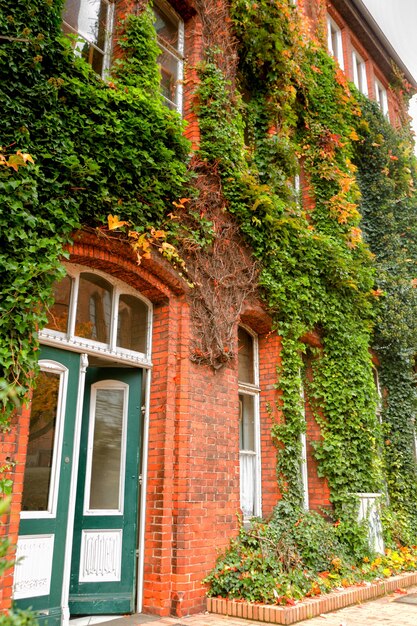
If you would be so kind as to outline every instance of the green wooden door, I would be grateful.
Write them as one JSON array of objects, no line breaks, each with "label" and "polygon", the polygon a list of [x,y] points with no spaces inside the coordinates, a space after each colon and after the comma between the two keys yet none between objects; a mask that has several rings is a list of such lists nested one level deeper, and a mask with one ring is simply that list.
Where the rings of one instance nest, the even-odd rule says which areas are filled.
[{"label": "green wooden door", "polygon": [[51,625],[60,623],[62,615],[61,604],[68,516],[68,508],[74,448],[74,430],[79,392],[80,366],[80,355],[48,347],[42,347],[40,355],[41,370],[32,399],[28,449],[22,500],[22,511],[20,524],[14,585],[15,604],[20,608],[30,607],[39,612],[41,620]]},{"label": "green wooden door", "polygon": [[134,612],[135,606],[136,549],[139,490],[138,473],[141,443],[141,370],[125,368],[88,368],[87,373],[84,402],[77,495],[75,517],[69,605],[71,615]]}]

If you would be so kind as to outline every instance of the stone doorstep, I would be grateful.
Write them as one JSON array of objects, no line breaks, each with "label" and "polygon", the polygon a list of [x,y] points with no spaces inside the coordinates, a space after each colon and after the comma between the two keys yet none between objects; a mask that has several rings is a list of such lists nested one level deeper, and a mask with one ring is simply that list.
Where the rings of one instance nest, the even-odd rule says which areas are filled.
[{"label": "stone doorstep", "polygon": [[221,598],[207,598],[207,612],[275,624],[291,624],[330,612],[380,597],[393,592],[400,588],[409,587],[417,584],[417,572],[412,572],[399,575],[364,586],[356,586],[340,591],[335,591],[328,594],[298,602],[295,606],[284,607],[280,606],[255,604],[244,601],[232,600]]}]

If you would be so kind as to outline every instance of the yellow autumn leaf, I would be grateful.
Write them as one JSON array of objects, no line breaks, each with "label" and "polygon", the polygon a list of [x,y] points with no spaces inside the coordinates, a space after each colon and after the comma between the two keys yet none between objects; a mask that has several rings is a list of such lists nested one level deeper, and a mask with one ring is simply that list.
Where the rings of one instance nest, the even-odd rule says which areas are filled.
[{"label": "yellow autumn leaf", "polygon": [[191,198],[181,198],[177,204],[176,200],[171,203],[177,208],[184,208],[184,205],[191,200],[189,199]]},{"label": "yellow autumn leaf", "polygon": [[109,230],[115,230],[121,228],[122,226],[129,225],[129,222],[125,221],[121,221],[117,215],[113,215],[109,214],[111,215],[108,215],[108,226]]},{"label": "yellow autumn leaf", "polygon": [[18,149],[16,154],[19,155],[22,159],[24,163],[30,162],[30,163],[34,164],[34,161],[32,156],[28,153],[23,153],[19,150]]}]

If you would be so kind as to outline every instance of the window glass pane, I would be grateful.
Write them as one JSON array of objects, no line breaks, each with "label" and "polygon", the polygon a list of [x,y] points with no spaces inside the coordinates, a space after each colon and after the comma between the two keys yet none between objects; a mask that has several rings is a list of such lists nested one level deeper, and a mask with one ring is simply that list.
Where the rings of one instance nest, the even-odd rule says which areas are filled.
[{"label": "window glass pane", "polygon": [[239,407],[240,429],[240,450],[251,451],[255,451],[255,400],[254,396],[243,394],[239,394]]},{"label": "window glass pane", "polygon": [[176,103],[178,82],[178,68],[180,61],[168,52],[164,51],[158,56],[158,62],[160,66],[161,74],[161,94],[172,103]]},{"label": "window glass pane", "polygon": [[238,381],[243,382],[254,384],[254,346],[253,337],[242,328],[238,328]]},{"label": "window glass pane", "polygon": [[338,41],[338,35],[336,30],[332,27],[331,33],[332,47],[333,53],[335,57],[335,58],[339,58]]},{"label": "window glass pane", "polygon": [[55,284],[53,292],[55,302],[51,308],[47,312],[48,317],[47,328],[63,332],[67,332],[72,282],[72,280],[68,275]]},{"label": "window glass pane", "polygon": [[77,307],[75,333],[76,336],[94,340],[104,343],[109,343],[111,315],[112,293],[111,285],[107,281],[100,277],[93,274],[83,273],[80,278]]},{"label": "window glass pane", "polygon": [[120,488],[121,454],[123,439],[123,424],[124,402],[125,395],[123,389],[98,389],[96,395],[95,417],[90,490],[89,510],[105,509],[110,510],[120,510]]},{"label": "window glass pane", "polygon": [[[98,47],[103,50],[105,42],[105,35],[107,27],[108,3],[103,0],[66,0],[65,6],[63,14],[64,28],[67,32],[71,32],[78,33],[90,42],[95,44]],[[71,28],[65,28],[66,26]]]},{"label": "window glass pane", "polygon": [[91,64],[96,72],[101,75],[103,72],[104,52],[110,39],[111,33],[111,24],[109,3],[105,0],[66,0],[63,16],[63,29],[65,33],[71,34],[78,34],[86,40],[75,43],[75,49],[85,60]]},{"label": "window glass pane", "polygon": [[127,295],[121,295],[119,301],[117,341],[117,346],[120,347],[144,353],[146,352],[147,326],[147,318],[148,308],[143,301],[133,296]]},{"label": "window glass pane", "polygon": [[178,28],[179,22],[166,12],[159,6],[154,6],[155,22],[155,28],[158,36],[162,41],[163,43],[168,44],[175,49],[179,51],[179,45]]},{"label": "window glass pane", "polygon": [[40,372],[37,379],[37,385],[32,397],[28,447],[22,499],[22,511],[47,511],[48,507],[54,447],[60,376],[59,374],[47,372]]}]

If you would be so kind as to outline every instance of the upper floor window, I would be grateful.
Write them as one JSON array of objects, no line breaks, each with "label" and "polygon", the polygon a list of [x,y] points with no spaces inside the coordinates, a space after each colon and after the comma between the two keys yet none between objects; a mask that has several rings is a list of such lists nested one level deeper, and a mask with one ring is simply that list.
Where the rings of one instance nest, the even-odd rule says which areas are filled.
[{"label": "upper floor window", "polygon": [[353,71],[353,81],[355,85],[362,94],[368,95],[367,81],[366,68],[366,63],[355,49],[352,53]]},{"label": "upper floor window", "polygon": [[164,0],[157,0],[153,8],[155,16],[155,27],[157,34],[158,43],[161,51],[158,61],[161,71],[161,92],[167,104],[171,109],[175,109],[182,113],[182,102],[183,92],[182,87],[184,59],[184,24],[182,20]]},{"label": "upper floor window", "polygon": [[54,303],[48,312],[47,328],[40,332],[40,338],[54,344],[58,343],[62,346],[82,348],[86,352],[99,353],[116,356],[119,360],[144,361],[150,359],[150,305],[132,289],[120,282],[111,280],[101,273],[76,266],[68,266],[68,274],[54,286]]},{"label": "upper floor window", "polygon": [[342,33],[340,28],[332,18],[328,14],[327,19],[328,48],[330,53],[338,62],[341,69],[344,69],[343,49],[342,40]]},{"label": "upper floor window", "polygon": [[114,10],[114,4],[108,0],[66,0],[63,15],[63,31],[68,34],[79,35],[74,45],[75,51],[87,61],[101,77],[109,70],[110,64]]},{"label": "upper floor window", "polygon": [[388,104],[387,91],[379,80],[375,78],[375,98],[383,114],[388,117]]}]

